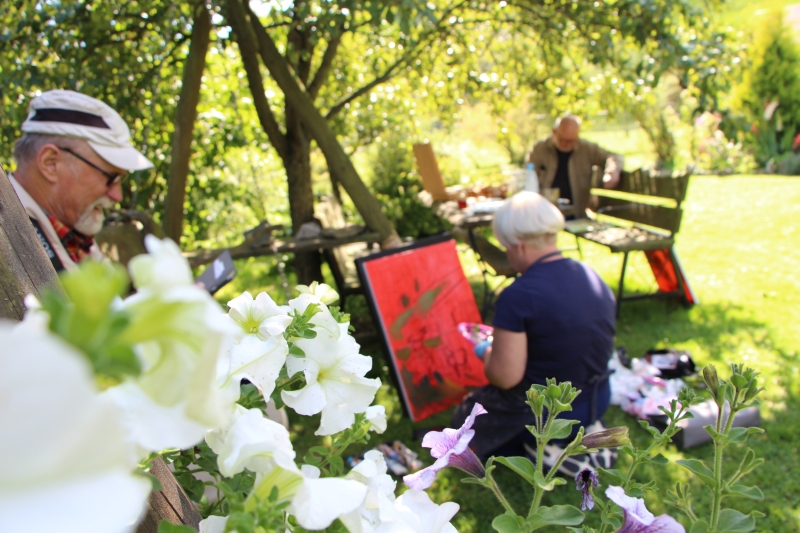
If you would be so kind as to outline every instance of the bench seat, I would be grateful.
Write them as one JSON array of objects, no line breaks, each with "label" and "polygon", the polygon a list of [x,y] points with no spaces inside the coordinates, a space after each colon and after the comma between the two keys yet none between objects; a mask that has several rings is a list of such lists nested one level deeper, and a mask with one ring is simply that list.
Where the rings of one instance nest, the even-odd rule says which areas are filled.
[{"label": "bench seat", "polygon": [[[653,250],[669,248],[674,245],[674,238],[641,228],[635,226],[630,228],[622,227],[606,223],[593,221],[588,227],[583,219],[578,221],[568,221],[565,226],[565,231],[579,237],[608,247],[612,253]],[[571,224],[575,222],[580,224]]]}]

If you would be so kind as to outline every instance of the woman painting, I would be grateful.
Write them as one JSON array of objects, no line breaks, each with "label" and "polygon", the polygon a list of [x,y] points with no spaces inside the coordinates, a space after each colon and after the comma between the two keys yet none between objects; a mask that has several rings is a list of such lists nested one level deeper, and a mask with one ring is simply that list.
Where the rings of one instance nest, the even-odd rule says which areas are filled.
[{"label": "woman painting", "polygon": [[[544,385],[547,378],[554,378],[559,382],[570,381],[574,387],[582,391],[573,404],[573,410],[562,415],[581,422],[574,427],[573,437],[580,426],[590,427],[607,410],[610,398],[607,364],[614,348],[615,322],[615,300],[613,294],[597,273],[583,263],[564,257],[556,246],[556,236],[564,227],[564,218],[558,209],[539,194],[522,191],[507,200],[496,214],[493,228],[496,238],[505,247],[510,263],[520,276],[498,296],[493,323],[494,328],[493,341],[475,346],[476,354],[483,358],[485,372],[490,384],[470,394],[454,413],[453,427],[459,427],[477,401],[484,406],[490,415],[476,419],[476,433],[471,445],[479,456],[535,454],[535,440],[525,426],[535,423],[530,407],[525,404],[525,394],[532,384]],[[576,473],[584,461],[579,458],[562,464],[565,473]],[[610,466],[601,458],[582,458],[597,466]],[[544,455],[560,455],[557,449],[550,449]]]}]

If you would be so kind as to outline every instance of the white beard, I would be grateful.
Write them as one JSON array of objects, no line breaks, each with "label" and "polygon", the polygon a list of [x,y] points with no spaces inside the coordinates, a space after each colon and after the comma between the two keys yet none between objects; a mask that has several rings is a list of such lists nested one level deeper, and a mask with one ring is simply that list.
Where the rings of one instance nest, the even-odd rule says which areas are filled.
[{"label": "white beard", "polygon": [[87,236],[93,236],[102,229],[105,217],[104,210],[113,207],[114,203],[109,197],[103,196],[91,204],[74,225],[74,229]]}]

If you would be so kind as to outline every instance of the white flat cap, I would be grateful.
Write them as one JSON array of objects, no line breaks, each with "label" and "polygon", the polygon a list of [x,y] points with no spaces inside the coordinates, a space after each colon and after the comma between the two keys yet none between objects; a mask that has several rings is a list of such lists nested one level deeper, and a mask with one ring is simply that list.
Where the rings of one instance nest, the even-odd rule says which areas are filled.
[{"label": "white flat cap", "polygon": [[22,132],[50,135],[59,135],[83,139],[87,141],[94,151],[110,164],[122,169],[132,171],[152,168],[153,164],[131,144],[129,128],[118,113],[102,101],[74,91],[66,90],[50,90],[31,100],[28,117],[21,126]]}]

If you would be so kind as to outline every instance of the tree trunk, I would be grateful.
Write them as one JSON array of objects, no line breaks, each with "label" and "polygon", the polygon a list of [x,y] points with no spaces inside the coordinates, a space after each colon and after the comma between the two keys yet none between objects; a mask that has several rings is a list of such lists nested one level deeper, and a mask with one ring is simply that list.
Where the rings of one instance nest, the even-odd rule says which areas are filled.
[{"label": "tree trunk", "polygon": [[179,244],[183,231],[184,207],[194,125],[196,120],[203,73],[210,41],[211,20],[205,2],[197,2],[195,9],[191,42],[184,68],[181,90],[176,110],[175,127],[172,142],[171,158],[163,224],[167,236]]},{"label": "tree trunk", "polygon": [[385,248],[399,245],[401,242],[391,223],[381,210],[381,206],[363,182],[325,119],[314,105],[312,100],[290,71],[285,60],[270,37],[258,21],[250,22],[243,0],[228,0],[228,9],[229,20],[240,42],[240,49],[243,40],[256,40],[257,44],[250,44],[248,48],[255,48],[259,50],[263,62],[284,94],[287,107],[291,106],[303,122],[306,130],[316,141],[327,161],[330,172],[336,176],[351,198],[368,226],[379,233],[382,241],[381,246]]},{"label": "tree trunk", "polygon": [[[310,162],[310,141],[306,135],[301,122],[289,105],[286,109],[287,141],[287,158],[285,162],[288,184],[288,193],[293,231],[296,235],[302,224],[314,221],[314,199],[312,185]],[[306,285],[314,281],[324,282],[321,269],[321,254],[316,251],[296,253],[294,259],[298,283]]]}]

